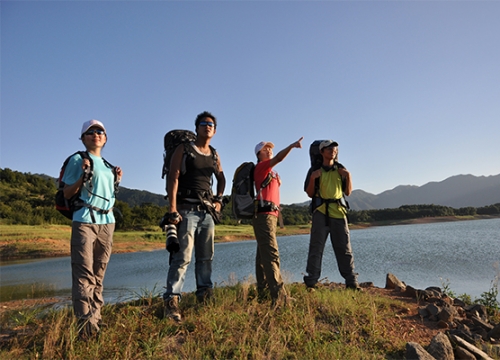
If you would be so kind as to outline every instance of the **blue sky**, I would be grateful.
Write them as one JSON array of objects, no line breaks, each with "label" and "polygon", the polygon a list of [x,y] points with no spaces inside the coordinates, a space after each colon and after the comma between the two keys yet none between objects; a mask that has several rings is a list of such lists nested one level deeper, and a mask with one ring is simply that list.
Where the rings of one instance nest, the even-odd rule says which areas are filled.
[{"label": "blue sky", "polygon": [[339,160],[352,172],[353,188],[377,194],[400,185],[420,185],[460,174],[487,176],[500,174],[500,1],[165,1],[1,1],[1,168],[57,176],[64,157],[83,147],[78,138],[82,123],[95,117],[106,125],[109,139],[102,156],[125,171],[122,186],[164,194],[165,183],[161,178],[164,133],[175,128],[194,129],[195,116],[206,109],[218,117],[218,128],[212,144],[218,151],[227,177],[226,195],[230,193],[232,176],[239,163],[256,160],[252,149],[261,140],[274,142],[278,151],[304,135],[303,149],[295,149],[276,169],[282,177],[282,203],[287,204],[308,200],[302,186],[309,164],[308,147],[313,140],[330,138],[339,142]]}]

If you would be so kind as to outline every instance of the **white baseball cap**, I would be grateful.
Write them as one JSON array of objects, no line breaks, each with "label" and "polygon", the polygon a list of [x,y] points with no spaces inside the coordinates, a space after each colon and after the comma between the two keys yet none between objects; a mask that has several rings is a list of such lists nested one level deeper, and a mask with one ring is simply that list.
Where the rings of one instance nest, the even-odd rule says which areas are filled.
[{"label": "white baseball cap", "polygon": [[93,119],[83,123],[82,129],[81,132],[81,136],[89,129],[92,127],[96,126],[101,128],[102,129],[106,132],[106,130],[102,122],[101,122],[97,120]]},{"label": "white baseball cap", "polygon": [[270,148],[274,148],[274,144],[271,142],[260,141],[255,147],[255,154],[257,155],[266,145],[270,147]]},{"label": "white baseball cap", "polygon": [[320,143],[319,148],[320,152],[323,148],[326,148],[332,146],[338,146],[338,143],[332,140],[325,140]]}]

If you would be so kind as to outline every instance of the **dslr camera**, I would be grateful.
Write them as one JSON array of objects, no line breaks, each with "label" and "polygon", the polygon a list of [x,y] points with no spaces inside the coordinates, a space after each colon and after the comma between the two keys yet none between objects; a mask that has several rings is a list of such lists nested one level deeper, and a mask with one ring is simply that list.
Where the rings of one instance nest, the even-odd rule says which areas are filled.
[{"label": "dslr camera", "polygon": [[170,252],[170,253],[174,253],[178,252],[180,247],[177,235],[177,229],[176,225],[172,224],[168,224],[165,228],[166,234],[166,250]]},{"label": "dslr camera", "polygon": [[173,224],[168,221],[173,215],[169,213],[165,213],[160,222],[159,225],[166,233],[166,250],[170,252],[170,253],[174,253],[178,252],[180,247],[177,235],[177,225]]}]

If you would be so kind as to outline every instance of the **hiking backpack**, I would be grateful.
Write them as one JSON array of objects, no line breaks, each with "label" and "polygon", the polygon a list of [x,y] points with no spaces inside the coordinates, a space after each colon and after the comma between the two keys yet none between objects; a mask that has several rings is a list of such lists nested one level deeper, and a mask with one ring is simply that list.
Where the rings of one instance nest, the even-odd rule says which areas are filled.
[{"label": "hiking backpack", "polygon": [[255,213],[255,193],[253,173],[256,165],[252,162],[243,162],[236,170],[233,177],[231,196],[233,214],[238,219],[252,219]]},{"label": "hiking backpack", "polygon": [[[112,211],[112,209],[107,210],[103,210],[87,204],[82,200],[80,199],[82,188],[85,187],[94,196],[102,197],[93,193],[90,189],[92,188],[93,162],[87,151],[77,151],[65,159],[61,168],[58,180],[58,189],[55,198],[55,206],[58,211],[68,219],[72,220],[74,212],[79,210],[84,206],[90,208],[88,209],[106,213]],[[78,154],[81,156],[82,160],[87,159],[90,161],[90,166],[84,171],[83,184],[79,191],[74,196],[69,199],[65,199],[63,189],[66,184],[62,181],[66,167],[71,157]],[[103,157],[102,159],[106,166],[112,169],[114,174],[115,179],[114,183],[115,189],[115,195],[118,191],[118,185],[115,167],[108,162]],[[91,211],[91,217],[95,223],[95,219],[93,213]],[[84,185],[88,183],[88,187]]]},{"label": "hiking backpack", "polygon": [[[183,163],[181,168],[181,172],[184,173],[186,169],[185,168],[185,160],[187,156],[194,156],[193,152],[190,149],[187,145],[193,142],[195,142],[197,137],[195,133],[189,130],[176,130],[172,130],[166,133],[164,137],[164,147],[162,175],[163,180],[165,177],[166,183],[165,188],[168,195],[168,176],[170,169],[170,164],[173,154],[175,150],[180,144],[184,144],[184,148]],[[216,151],[211,145],[210,148],[214,161],[214,167],[217,163],[217,156]]]},{"label": "hiking backpack", "polygon": [[271,172],[263,182],[257,194],[255,194],[254,171],[256,165],[252,162],[243,162],[236,170],[233,177],[233,182],[231,195],[233,215],[238,219],[250,219],[254,217],[256,210],[256,202],[262,190],[269,185],[273,178]]},{"label": "hiking backpack", "polygon": [[318,169],[321,167],[323,160],[320,150],[319,151],[319,146],[323,140],[315,140],[310,146],[309,151],[311,166],[314,169]]},{"label": "hiking backpack", "polygon": [[162,179],[166,177],[168,182],[168,175],[170,168],[170,164],[172,156],[175,150],[180,144],[193,142],[196,140],[196,136],[194,132],[187,130],[171,130],[165,134],[164,139],[164,152],[163,159],[164,159],[162,171]]}]

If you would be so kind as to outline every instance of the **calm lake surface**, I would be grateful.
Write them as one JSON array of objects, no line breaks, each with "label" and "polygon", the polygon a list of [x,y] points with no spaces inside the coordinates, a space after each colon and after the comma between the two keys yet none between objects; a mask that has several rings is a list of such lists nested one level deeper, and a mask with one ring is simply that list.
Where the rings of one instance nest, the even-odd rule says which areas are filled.
[{"label": "calm lake surface", "polygon": [[[356,268],[360,282],[373,282],[376,287],[385,287],[386,273],[392,273],[407,284],[417,288],[446,285],[457,295],[466,293],[474,298],[491,289],[493,280],[499,275],[500,249],[500,219],[477,220],[411,225],[384,226],[351,231],[351,238]],[[105,278],[104,296],[108,302],[129,300],[143,295],[163,293],[168,266],[168,253],[165,249],[159,251],[117,254],[112,255]],[[52,296],[71,297],[71,278],[70,257],[64,257],[19,263],[4,262],[0,268],[1,279],[0,294],[2,300]],[[256,247],[256,241],[243,241],[216,244],[213,265],[213,280],[217,286],[231,285],[238,281],[254,281],[254,266]],[[279,237],[282,273],[286,282],[301,282],[305,270],[309,239],[308,235]],[[322,277],[335,282],[343,282],[338,270],[331,243],[327,241],[323,262]],[[195,290],[194,263],[190,263],[183,291],[189,292]]]}]

